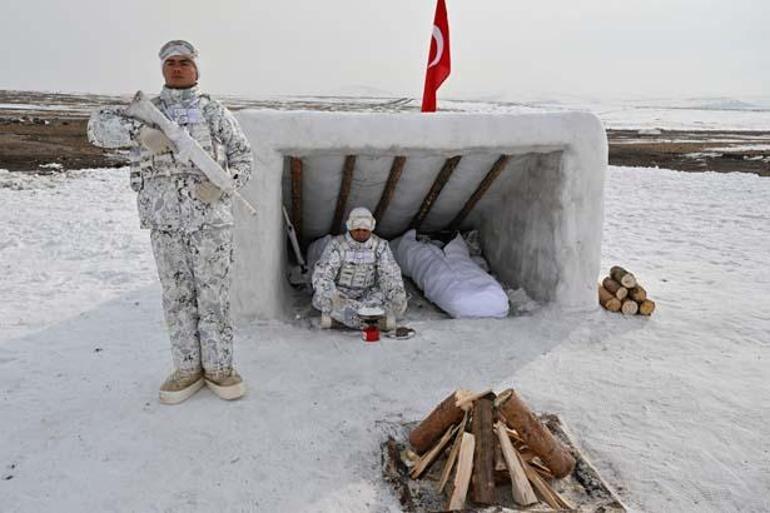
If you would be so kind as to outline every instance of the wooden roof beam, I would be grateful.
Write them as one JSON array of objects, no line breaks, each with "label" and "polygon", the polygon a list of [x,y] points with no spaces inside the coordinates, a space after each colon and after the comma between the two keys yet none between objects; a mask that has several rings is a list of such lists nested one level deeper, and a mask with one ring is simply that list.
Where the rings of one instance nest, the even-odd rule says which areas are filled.
[{"label": "wooden roof beam", "polygon": [[462,157],[458,155],[448,158],[445,162],[442,168],[424,199],[417,213],[410,224],[410,228],[418,230],[427,216],[439,195],[459,163]]},{"label": "wooden roof beam", "polygon": [[343,233],[343,218],[347,205],[348,198],[350,193],[353,178],[356,156],[354,155],[348,155],[345,158],[339,192],[338,195],[334,218],[332,225],[331,233],[339,234]]},{"label": "wooden roof beam", "polygon": [[291,187],[291,219],[294,226],[298,241],[302,244],[303,238],[303,228],[302,224],[303,218],[303,212],[302,208],[303,198],[303,160],[299,157],[290,157]]},{"label": "wooden roof beam", "polygon": [[375,209],[374,216],[378,224],[381,223],[383,217],[392,199],[398,182],[402,174],[406,160],[406,156],[395,156],[393,161],[388,178],[380,199]]}]

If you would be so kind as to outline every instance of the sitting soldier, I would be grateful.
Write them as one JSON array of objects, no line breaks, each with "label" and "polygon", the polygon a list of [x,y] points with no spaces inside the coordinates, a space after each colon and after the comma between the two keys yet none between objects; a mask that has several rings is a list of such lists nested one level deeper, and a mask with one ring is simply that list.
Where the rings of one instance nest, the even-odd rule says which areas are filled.
[{"label": "sitting soldier", "polygon": [[330,328],[333,320],[352,328],[360,328],[359,310],[366,308],[382,308],[385,314],[382,329],[386,331],[396,329],[396,316],[401,316],[407,309],[407,299],[400,268],[396,262],[387,241],[373,234],[375,219],[367,208],[360,207],[352,210],[346,223],[347,233],[335,237],[328,243],[313,270],[312,283],[314,291],[313,306],[322,312],[321,328]]}]

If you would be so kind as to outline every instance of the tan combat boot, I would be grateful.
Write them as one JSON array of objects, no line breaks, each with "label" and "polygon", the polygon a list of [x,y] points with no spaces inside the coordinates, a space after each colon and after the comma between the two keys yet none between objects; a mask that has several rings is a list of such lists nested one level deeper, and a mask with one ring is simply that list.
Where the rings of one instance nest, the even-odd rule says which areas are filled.
[{"label": "tan combat boot", "polygon": [[183,371],[175,370],[165,381],[160,388],[159,397],[160,403],[169,405],[181,403],[190,397],[201,388],[204,384],[203,376],[201,371]]},{"label": "tan combat boot", "polygon": [[246,386],[242,379],[235,369],[226,369],[219,371],[205,373],[205,382],[209,389],[216,395],[222,399],[229,400],[237,399],[243,396],[246,391]]}]

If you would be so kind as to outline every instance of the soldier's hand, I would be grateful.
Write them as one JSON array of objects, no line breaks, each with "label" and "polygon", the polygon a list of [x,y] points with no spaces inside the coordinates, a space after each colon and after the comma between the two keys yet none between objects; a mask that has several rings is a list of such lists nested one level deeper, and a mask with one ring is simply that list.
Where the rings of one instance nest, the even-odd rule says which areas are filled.
[{"label": "soldier's hand", "polygon": [[224,192],[221,189],[209,181],[196,184],[194,195],[195,194],[196,198],[205,203],[212,204],[219,200]]},{"label": "soldier's hand", "polygon": [[154,155],[157,155],[173,151],[174,146],[171,140],[160,130],[146,126],[143,126],[140,130],[137,136],[137,141]]}]

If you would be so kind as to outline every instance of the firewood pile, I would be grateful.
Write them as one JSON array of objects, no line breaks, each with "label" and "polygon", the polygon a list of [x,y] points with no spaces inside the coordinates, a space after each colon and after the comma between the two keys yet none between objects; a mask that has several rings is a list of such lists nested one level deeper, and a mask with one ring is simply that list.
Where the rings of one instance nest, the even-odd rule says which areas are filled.
[{"label": "firewood pile", "polygon": [[612,266],[609,274],[598,286],[599,304],[608,311],[615,312],[620,312],[626,315],[639,315],[650,316],[655,309],[655,302],[647,296],[646,289],[641,285],[633,274],[618,266]]},{"label": "firewood pile", "polygon": [[[403,463],[406,483],[401,483],[401,501],[408,511],[481,511],[471,508],[496,506],[495,511],[515,511],[522,509],[532,512],[559,511],[591,511],[624,512],[624,508],[609,490],[593,468],[576,452],[580,464],[576,467],[576,458],[571,447],[552,432],[553,424],[560,430],[560,423],[554,415],[548,426],[535,415],[514,390],[508,389],[497,395],[489,391],[475,393],[465,390],[457,390],[444,400],[422,421],[408,433],[408,446],[399,447],[392,438],[388,441],[389,469],[384,472],[391,481],[398,473],[395,467]],[[592,497],[605,499],[598,508],[586,508],[573,502],[573,498]],[[413,496],[423,496],[435,493],[435,498],[428,508],[415,509]],[[429,481],[431,490],[413,493],[411,483]],[[570,486],[553,486],[564,477]],[[576,487],[581,489],[581,494],[570,492]],[[581,482],[593,488],[589,491]]]}]

